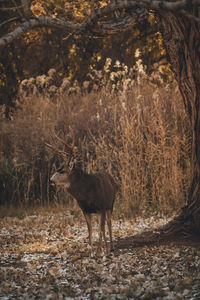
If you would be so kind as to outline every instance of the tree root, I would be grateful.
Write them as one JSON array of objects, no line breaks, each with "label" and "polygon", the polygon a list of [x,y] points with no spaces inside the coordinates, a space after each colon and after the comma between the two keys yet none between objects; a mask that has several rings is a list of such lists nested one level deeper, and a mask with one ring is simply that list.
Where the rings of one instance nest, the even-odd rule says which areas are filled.
[{"label": "tree root", "polygon": [[180,219],[181,218],[177,218],[167,224],[163,227],[158,229],[155,231],[144,232],[140,234],[122,239],[118,240],[115,244],[115,248],[121,249],[130,248],[149,246],[155,246],[171,244],[178,245],[185,245],[189,246],[200,247],[200,234],[194,230],[195,226],[193,222],[190,220],[185,221]]}]

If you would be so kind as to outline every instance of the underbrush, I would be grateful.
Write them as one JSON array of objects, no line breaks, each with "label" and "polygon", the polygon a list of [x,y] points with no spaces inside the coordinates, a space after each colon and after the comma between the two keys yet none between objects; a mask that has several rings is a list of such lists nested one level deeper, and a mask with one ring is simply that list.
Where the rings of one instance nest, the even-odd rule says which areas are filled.
[{"label": "underbrush", "polygon": [[7,206],[35,207],[53,205],[57,207],[62,206],[74,207],[74,203],[68,194],[62,190],[57,190],[49,184],[50,176],[60,164],[61,160],[57,155],[45,147],[45,142],[51,142],[50,132],[54,130],[59,134],[62,130],[68,132],[70,126],[75,133],[79,159],[84,169],[88,172],[106,171],[112,174],[119,186],[119,191],[114,210],[115,216],[133,217],[139,215],[165,214],[169,215],[183,206],[187,198],[187,194],[190,178],[189,172],[190,134],[187,117],[177,88],[175,83],[162,87],[156,86],[144,77],[131,82],[125,78],[121,78],[123,83],[118,89],[110,83],[98,89],[96,88],[89,92],[78,90],[71,95],[65,94],[52,97],[43,94],[19,98],[10,120],[5,119],[3,110],[1,114],[0,171],[0,204]]}]

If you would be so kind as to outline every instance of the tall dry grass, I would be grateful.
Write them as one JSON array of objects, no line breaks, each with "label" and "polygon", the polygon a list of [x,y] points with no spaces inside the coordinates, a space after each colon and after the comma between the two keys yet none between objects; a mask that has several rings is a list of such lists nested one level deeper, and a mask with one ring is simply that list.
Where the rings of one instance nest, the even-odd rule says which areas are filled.
[{"label": "tall dry grass", "polygon": [[[98,133],[94,130],[91,142],[94,148],[93,152],[96,154],[97,160],[90,160],[87,166],[89,171],[106,169],[117,178],[120,188],[121,193],[116,206],[116,213],[121,215],[130,216],[141,214],[151,214],[156,212],[165,213],[171,213],[183,206],[187,198],[187,193],[190,179],[189,176],[190,165],[189,161],[190,143],[190,134],[188,127],[187,118],[178,91],[171,88],[162,88],[156,89],[152,86],[142,82],[139,86],[135,86],[124,95],[113,96],[109,98],[100,97],[100,101],[101,105],[98,109],[99,124]],[[93,127],[89,130],[93,133]],[[105,120],[106,112],[108,115]]]},{"label": "tall dry grass", "polygon": [[130,217],[157,213],[164,214],[170,214],[182,207],[187,199],[187,194],[190,178],[190,164],[189,160],[190,144],[190,134],[187,117],[177,88],[175,83],[164,87],[157,87],[144,76],[127,85],[126,78],[121,78],[119,89],[109,82],[97,91],[96,89],[89,93],[85,92],[76,94],[59,96],[52,99],[44,95],[20,98],[10,120],[5,119],[2,111],[1,115],[0,174],[1,204],[40,205],[46,205],[53,202],[58,206],[63,203],[72,207],[71,198],[62,190],[57,190],[49,185],[49,178],[61,161],[57,155],[45,148],[44,141],[50,141],[50,129],[58,132],[63,129],[67,131],[70,125],[76,134],[76,141],[79,151],[79,158],[84,169],[89,172],[107,171],[113,175],[118,183],[120,188],[114,211],[116,216]]}]

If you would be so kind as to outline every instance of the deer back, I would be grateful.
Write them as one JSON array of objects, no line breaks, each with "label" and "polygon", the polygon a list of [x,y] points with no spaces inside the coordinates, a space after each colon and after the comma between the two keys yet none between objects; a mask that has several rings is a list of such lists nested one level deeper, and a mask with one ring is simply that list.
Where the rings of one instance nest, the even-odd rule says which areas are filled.
[{"label": "deer back", "polygon": [[74,168],[69,177],[69,185],[68,190],[71,195],[77,200],[79,205],[84,212],[89,213],[96,213],[100,212],[104,210],[113,210],[113,206],[117,190],[117,186],[113,178],[109,174],[105,173],[88,174],[79,169]]}]

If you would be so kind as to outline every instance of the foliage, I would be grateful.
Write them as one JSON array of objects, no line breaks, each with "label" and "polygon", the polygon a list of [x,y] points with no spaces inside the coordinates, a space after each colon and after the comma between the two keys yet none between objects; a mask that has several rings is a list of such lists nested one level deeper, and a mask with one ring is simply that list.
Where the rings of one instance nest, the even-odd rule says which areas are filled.
[{"label": "foliage", "polygon": [[158,74],[152,74],[151,79],[147,76],[139,60],[137,64],[138,77],[132,79],[133,70],[117,62],[114,73],[112,61],[108,59],[104,69],[104,75],[96,71],[96,76],[101,75],[101,87],[97,90],[95,84],[89,94],[86,90],[77,89],[73,94],[64,93],[51,97],[45,93],[30,95],[19,98],[11,119],[1,118],[1,149],[3,165],[2,174],[7,172],[7,166],[11,165],[10,174],[12,181],[12,197],[8,199],[3,175],[0,176],[3,188],[1,196],[2,204],[9,203],[45,204],[53,201],[66,202],[66,193],[55,194],[54,188],[49,186],[49,179],[50,175],[60,163],[60,158],[45,148],[44,141],[49,141],[50,130],[56,130],[58,134],[63,130],[68,131],[69,125],[73,128],[76,136],[76,143],[79,150],[79,157],[85,169],[89,172],[106,170],[114,176],[120,187],[120,193],[116,205],[115,214],[129,216],[158,212],[163,213],[170,213],[175,209],[181,208],[186,199],[189,180],[189,143],[190,133],[188,129],[188,122],[177,89],[174,85],[163,88],[155,88],[154,81],[158,81]]},{"label": "foliage", "polygon": [[[1,49],[0,62],[0,104],[6,104],[7,108],[7,117],[9,113],[9,109],[13,104],[13,100],[19,84],[23,79],[36,76],[47,73],[48,69],[51,67],[55,68],[60,75],[80,84],[85,80],[85,76],[93,69],[102,69],[108,56],[114,61],[118,60],[130,67],[135,64],[135,58],[134,53],[137,48],[141,48],[142,58],[147,68],[147,72],[151,72],[154,68],[154,63],[162,64],[166,64],[165,54],[164,54],[160,36],[157,32],[156,24],[152,16],[148,20],[123,35],[97,39],[87,38],[80,36],[76,38],[71,35],[67,36],[58,30],[49,28],[35,29],[27,33],[24,37],[19,39],[5,49]],[[101,6],[105,5],[106,1],[67,1],[58,0],[56,1],[33,1],[32,6],[32,11],[36,16],[43,15],[47,15],[53,17],[58,17],[66,20],[81,21],[83,15],[87,12]],[[4,12],[0,12],[3,24],[0,29],[1,36],[10,29],[20,24],[23,17],[23,11],[19,9]],[[13,1],[2,1],[2,7],[13,7]],[[14,18],[17,19],[11,23],[6,21]]]}]

